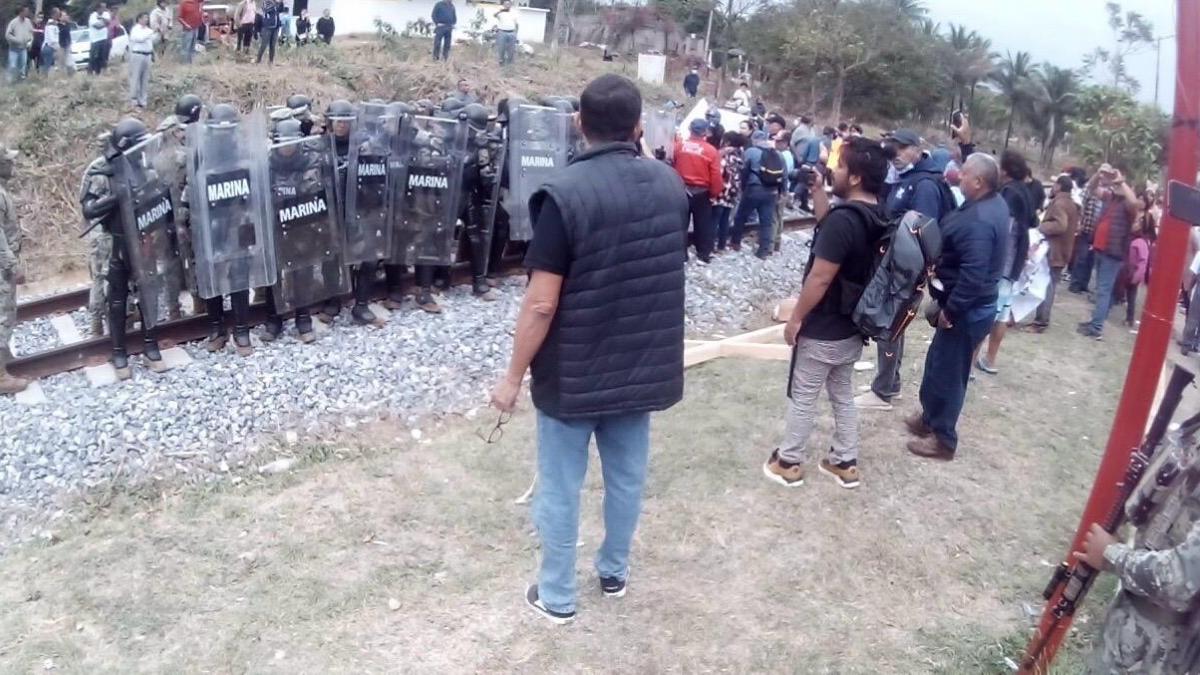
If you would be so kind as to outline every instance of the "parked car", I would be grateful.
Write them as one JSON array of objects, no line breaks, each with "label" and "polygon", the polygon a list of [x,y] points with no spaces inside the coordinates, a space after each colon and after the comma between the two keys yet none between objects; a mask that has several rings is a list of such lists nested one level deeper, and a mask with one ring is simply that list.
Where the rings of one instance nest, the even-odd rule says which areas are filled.
[{"label": "parked car", "polygon": [[[90,51],[90,37],[88,28],[82,28],[71,31],[71,59],[75,69],[79,71],[87,70]],[[124,26],[117,26],[117,35],[113,40],[109,58],[110,62],[127,59],[128,49],[128,36]]]}]

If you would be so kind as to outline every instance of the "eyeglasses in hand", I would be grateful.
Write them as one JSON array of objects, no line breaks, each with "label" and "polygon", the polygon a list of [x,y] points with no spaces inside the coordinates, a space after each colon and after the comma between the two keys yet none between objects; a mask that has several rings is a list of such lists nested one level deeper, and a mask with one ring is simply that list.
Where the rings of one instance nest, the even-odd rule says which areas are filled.
[{"label": "eyeglasses in hand", "polygon": [[503,436],[503,426],[510,422],[512,417],[512,412],[501,412],[495,425],[490,430],[486,427],[481,428],[476,430],[476,435],[488,444],[493,444],[498,442]]}]

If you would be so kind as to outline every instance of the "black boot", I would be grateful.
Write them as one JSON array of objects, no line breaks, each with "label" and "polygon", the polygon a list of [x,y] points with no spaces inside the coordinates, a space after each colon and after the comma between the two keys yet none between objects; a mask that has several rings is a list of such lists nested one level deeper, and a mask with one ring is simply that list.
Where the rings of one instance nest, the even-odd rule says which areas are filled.
[{"label": "black boot", "polygon": [[296,313],[295,322],[296,328],[300,341],[307,344],[313,342],[316,338],[312,317],[306,310],[298,310]]},{"label": "black boot", "polygon": [[244,325],[235,326],[234,333],[234,342],[236,351],[239,356],[246,357],[253,354],[253,348],[250,339],[250,334],[249,327]]},{"label": "black boot", "polygon": [[142,355],[144,364],[151,371],[157,373],[163,373],[169,369],[163,358],[156,340],[150,339],[144,343]]},{"label": "black boot", "polygon": [[110,362],[116,373],[118,380],[128,380],[131,376],[131,371],[128,356],[124,348],[115,348],[110,359]]},{"label": "black boot", "polygon": [[473,281],[473,294],[478,298],[485,301],[494,301],[498,299],[496,294],[484,276],[476,276]]},{"label": "black boot", "polygon": [[265,342],[271,342],[277,340],[281,335],[283,331],[283,320],[277,316],[271,316],[265,321],[260,337]]},{"label": "black boot", "polygon": [[363,303],[356,303],[352,309],[351,315],[354,322],[359,325],[367,325],[382,326],[385,322],[373,313],[367,304]]},{"label": "black boot", "polygon": [[403,277],[405,270],[405,266],[393,265],[384,265],[386,286],[386,297],[382,305],[388,310],[395,311],[402,309],[404,300]]},{"label": "black boot", "polygon": [[206,347],[209,352],[218,352],[225,349],[228,338],[223,324],[224,298],[219,296],[205,300],[209,329]]},{"label": "black boot", "polygon": [[342,307],[340,299],[335,298],[326,301],[318,313],[318,318],[326,323],[333,323],[336,318],[340,313]]},{"label": "black boot", "polygon": [[428,313],[438,314],[442,312],[442,308],[434,299],[432,293],[432,289],[428,287],[424,287],[419,292],[416,299],[417,304],[419,308]]}]

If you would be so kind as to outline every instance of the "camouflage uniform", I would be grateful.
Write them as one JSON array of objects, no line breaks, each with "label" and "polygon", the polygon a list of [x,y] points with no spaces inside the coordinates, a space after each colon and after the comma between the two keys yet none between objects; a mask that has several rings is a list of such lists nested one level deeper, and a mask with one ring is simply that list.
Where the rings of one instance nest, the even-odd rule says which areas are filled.
[{"label": "camouflage uniform", "polygon": [[[4,367],[11,356],[8,347],[14,329],[17,324],[16,287],[14,282],[22,240],[22,236],[18,223],[14,204],[3,183],[0,181],[0,368]],[[0,161],[5,161],[1,156]]]},{"label": "camouflage uniform", "polygon": [[[107,311],[108,288],[107,284],[108,268],[112,253],[113,240],[111,235],[105,228],[101,227],[98,218],[96,222],[85,222],[85,228],[90,227],[87,236],[89,242],[88,261],[88,268],[91,280],[87,309],[93,333],[97,336],[102,334],[103,321]],[[89,191],[89,182],[103,179],[103,185],[97,183],[95,187],[104,191],[98,194],[107,194],[112,191],[107,180],[109,172],[107,162],[103,157],[98,157],[85,170],[80,189],[80,199]]]},{"label": "camouflage uniform", "polygon": [[1139,673],[1167,674],[1200,672],[1200,450],[1172,444],[1158,466],[1147,472],[1138,492],[1151,492],[1163,462],[1176,464],[1182,471],[1166,491],[1159,487],[1154,508],[1144,525],[1138,529],[1133,545],[1113,544],[1106,549],[1104,556],[1121,583],[1121,589],[1111,607],[1103,627],[1102,641],[1093,657],[1089,672],[1094,674]]}]

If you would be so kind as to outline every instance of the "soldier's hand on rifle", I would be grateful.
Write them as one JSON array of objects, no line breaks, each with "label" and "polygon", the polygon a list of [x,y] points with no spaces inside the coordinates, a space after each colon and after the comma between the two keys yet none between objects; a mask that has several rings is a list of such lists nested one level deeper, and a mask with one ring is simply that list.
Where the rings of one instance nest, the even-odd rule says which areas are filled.
[{"label": "soldier's hand on rifle", "polygon": [[1104,555],[1108,546],[1118,543],[1118,539],[1094,522],[1084,540],[1083,551],[1077,551],[1072,553],[1073,558],[1088,565],[1094,569],[1104,571],[1109,567]]}]

